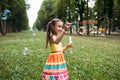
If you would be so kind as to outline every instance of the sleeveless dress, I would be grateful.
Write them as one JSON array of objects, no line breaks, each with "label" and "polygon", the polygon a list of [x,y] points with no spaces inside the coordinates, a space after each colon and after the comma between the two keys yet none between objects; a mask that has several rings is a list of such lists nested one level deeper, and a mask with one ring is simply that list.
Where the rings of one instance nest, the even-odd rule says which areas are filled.
[{"label": "sleeveless dress", "polygon": [[68,76],[68,72],[65,60],[64,55],[62,51],[62,47],[61,43],[57,44],[54,43],[50,44],[51,53],[50,54],[48,57],[45,65],[44,68],[42,75],[43,80],[69,80]]}]

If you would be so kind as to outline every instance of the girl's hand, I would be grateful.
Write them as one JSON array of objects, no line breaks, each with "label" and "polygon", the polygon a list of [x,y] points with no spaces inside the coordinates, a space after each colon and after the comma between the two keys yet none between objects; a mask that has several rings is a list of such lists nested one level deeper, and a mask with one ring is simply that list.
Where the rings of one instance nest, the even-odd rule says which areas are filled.
[{"label": "girl's hand", "polygon": [[68,43],[64,48],[63,46],[63,52],[69,48],[71,48],[73,44],[72,43]]},{"label": "girl's hand", "polygon": [[66,32],[69,27],[70,29],[71,23],[67,22],[66,22],[64,26],[64,29]]},{"label": "girl's hand", "polygon": [[73,43],[68,43],[66,47],[67,49],[72,47],[73,45]]}]

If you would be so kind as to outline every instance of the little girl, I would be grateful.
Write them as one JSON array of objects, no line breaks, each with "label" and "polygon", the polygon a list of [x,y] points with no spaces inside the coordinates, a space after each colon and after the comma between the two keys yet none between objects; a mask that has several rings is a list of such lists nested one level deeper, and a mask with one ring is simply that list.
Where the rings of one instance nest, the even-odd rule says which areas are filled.
[{"label": "little girl", "polygon": [[50,45],[50,51],[51,51],[49,56],[48,57],[45,65],[44,68],[42,75],[43,80],[69,80],[67,67],[66,64],[63,52],[67,49],[72,47],[72,45],[73,44],[69,43],[64,47],[62,49],[61,41],[63,37],[67,31],[67,30],[70,26],[72,24],[68,23],[65,23],[64,28],[65,29],[62,29],[63,23],[60,19],[56,19],[56,18],[52,20],[48,23],[47,28],[46,43],[46,47],[48,47],[48,42]]}]

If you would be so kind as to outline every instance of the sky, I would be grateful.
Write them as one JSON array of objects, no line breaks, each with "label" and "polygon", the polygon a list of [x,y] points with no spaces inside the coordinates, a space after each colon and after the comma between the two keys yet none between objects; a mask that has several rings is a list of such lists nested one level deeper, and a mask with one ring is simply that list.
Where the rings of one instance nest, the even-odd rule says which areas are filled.
[{"label": "sky", "polygon": [[30,9],[28,11],[27,9],[27,13],[29,21],[29,26],[32,27],[37,18],[38,12],[42,3],[43,0],[26,0],[28,4],[29,2],[30,5]]},{"label": "sky", "polygon": [[95,0],[89,0],[88,5],[89,7],[93,7],[95,2]]}]

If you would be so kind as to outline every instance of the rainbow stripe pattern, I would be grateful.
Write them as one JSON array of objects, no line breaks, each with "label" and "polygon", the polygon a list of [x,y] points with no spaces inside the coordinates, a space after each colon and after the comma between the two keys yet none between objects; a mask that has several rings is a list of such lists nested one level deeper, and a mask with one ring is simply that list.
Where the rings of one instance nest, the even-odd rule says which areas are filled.
[{"label": "rainbow stripe pattern", "polygon": [[44,67],[44,69],[42,75],[43,80],[69,80],[68,76],[68,72],[67,67],[65,61],[64,55],[62,51],[55,51],[57,52],[53,51],[55,52],[51,52],[47,59],[46,63]]}]

